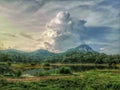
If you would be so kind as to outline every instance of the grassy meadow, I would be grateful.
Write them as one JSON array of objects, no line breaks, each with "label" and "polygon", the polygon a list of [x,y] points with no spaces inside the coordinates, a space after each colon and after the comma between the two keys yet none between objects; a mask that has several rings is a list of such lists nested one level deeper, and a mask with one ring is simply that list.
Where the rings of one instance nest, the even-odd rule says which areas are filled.
[{"label": "grassy meadow", "polygon": [[[69,64],[59,63],[53,64],[47,63],[32,65],[34,64],[12,63],[11,64],[5,63],[1,63],[0,66],[1,72],[0,79],[0,84],[1,90],[120,90],[120,69],[119,65],[114,66],[110,67],[108,65],[104,64],[99,65],[91,64]],[[5,71],[2,72],[2,69],[3,70]]]}]

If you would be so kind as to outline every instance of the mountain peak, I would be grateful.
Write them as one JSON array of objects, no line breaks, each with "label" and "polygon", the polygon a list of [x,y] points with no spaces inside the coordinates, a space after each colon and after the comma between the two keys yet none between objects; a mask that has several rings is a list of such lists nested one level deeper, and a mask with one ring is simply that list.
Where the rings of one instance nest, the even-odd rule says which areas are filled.
[{"label": "mountain peak", "polygon": [[52,56],[56,54],[48,51],[49,50],[40,49],[32,52],[30,53],[32,54],[42,56]]},{"label": "mountain peak", "polygon": [[74,51],[87,52],[95,52],[90,46],[86,44],[81,44],[83,45],[79,45],[78,47],[66,50],[68,51],[66,52],[70,51]]},{"label": "mountain peak", "polygon": [[79,46],[74,49],[77,50],[85,52],[94,52],[94,51],[89,45],[83,44]]}]

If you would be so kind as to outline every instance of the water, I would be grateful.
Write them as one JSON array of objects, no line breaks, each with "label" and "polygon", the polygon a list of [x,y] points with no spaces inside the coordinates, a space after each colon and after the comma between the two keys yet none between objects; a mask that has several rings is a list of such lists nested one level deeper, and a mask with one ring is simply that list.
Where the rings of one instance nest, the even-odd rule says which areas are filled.
[{"label": "water", "polygon": [[[91,70],[96,70],[109,69],[120,69],[119,67],[114,66],[108,67],[110,66],[97,65],[98,66],[92,65],[73,65],[67,66],[69,65],[63,65],[65,66],[63,67],[68,67],[74,72],[79,72]],[[33,75],[39,72],[44,72],[55,73],[55,72],[58,68],[62,67],[64,66],[62,66],[53,65],[47,68],[42,67],[44,68],[39,68],[35,69],[37,68],[33,69],[28,69],[23,71],[23,74],[28,74]]]}]

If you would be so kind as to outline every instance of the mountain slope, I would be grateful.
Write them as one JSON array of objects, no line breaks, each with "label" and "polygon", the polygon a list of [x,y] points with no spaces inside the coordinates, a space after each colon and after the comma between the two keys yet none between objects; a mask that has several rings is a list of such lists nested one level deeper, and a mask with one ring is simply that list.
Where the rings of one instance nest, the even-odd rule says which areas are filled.
[{"label": "mountain slope", "polygon": [[[0,52],[5,53],[7,53],[12,54],[10,53],[15,54],[25,54],[35,56],[45,57],[48,56],[54,56],[58,54],[56,53],[50,52],[47,50],[41,49],[31,52],[26,52],[14,49],[8,49],[6,50],[0,50]],[[65,53],[74,51],[85,52],[95,52],[89,45],[83,44],[75,48],[68,49]]]},{"label": "mountain slope", "polygon": [[81,52],[95,52],[89,45],[83,44],[75,48],[69,49],[65,52],[72,52],[76,51]]},{"label": "mountain slope", "polygon": [[35,51],[29,53],[29,54],[42,57],[48,57],[55,56],[57,54],[47,51],[49,50],[40,49]]},{"label": "mountain slope", "polygon": [[22,60],[24,57],[24,60],[29,60],[27,61],[32,60],[42,61],[48,59],[46,58],[50,58],[56,56],[57,54],[47,51],[49,50],[44,50],[42,49],[31,52],[26,52],[14,49],[8,49],[6,50],[0,50],[0,52],[1,54],[9,56],[13,61],[15,61]]},{"label": "mountain slope", "polygon": [[73,52],[96,52],[89,46],[84,44],[82,45],[81,45],[75,48],[70,49],[65,52],[61,53],[56,53],[50,52],[47,50],[41,49],[31,52],[26,52],[14,49],[0,50],[1,56],[0,57],[4,57],[2,56],[6,57],[4,58],[9,57],[7,59],[11,61],[21,62],[26,61],[26,62],[35,61],[39,61],[40,62],[46,60],[51,60],[51,59],[59,61],[57,60],[62,60],[58,57],[62,57],[67,54],[69,55],[71,53],[76,54]]}]

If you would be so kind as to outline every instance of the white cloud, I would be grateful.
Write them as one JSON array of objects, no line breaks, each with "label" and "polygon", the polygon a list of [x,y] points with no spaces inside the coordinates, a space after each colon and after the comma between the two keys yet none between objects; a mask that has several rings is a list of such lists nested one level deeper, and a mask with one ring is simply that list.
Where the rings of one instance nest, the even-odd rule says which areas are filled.
[{"label": "white cloud", "polygon": [[47,30],[43,32],[43,36],[46,38],[49,38],[49,41],[46,40],[45,42],[46,42],[53,46],[55,50],[65,51],[65,50],[70,48],[79,45],[79,44],[84,42],[85,41],[81,39],[84,29],[85,31],[85,26],[83,25],[87,22],[83,20],[74,20],[74,19],[70,17],[70,13],[66,11],[62,11],[60,12],[48,23],[46,27],[47,29]]},{"label": "white cloud", "polygon": [[101,51],[105,50],[105,48],[100,48]]},{"label": "white cloud", "polygon": [[[6,34],[4,35],[0,33],[0,36],[6,43],[11,45],[11,47],[24,50],[34,50],[42,48],[44,49],[55,50],[59,50],[63,51],[67,49],[68,48],[74,47],[80,44],[85,42],[86,44],[97,46],[98,49],[103,48],[109,48],[102,51],[103,52],[109,53],[118,52],[116,51],[120,48],[119,46],[111,45],[111,43],[115,43],[119,42],[119,37],[120,39],[119,32],[115,29],[119,30],[120,28],[119,23],[120,19],[119,4],[120,4],[119,0],[67,0],[0,0],[0,16],[4,17],[11,23],[13,28],[10,30],[7,23],[6,24],[4,19],[1,24],[2,25],[6,25],[5,28],[9,28],[7,30],[3,29],[0,30],[0,32],[7,33],[12,33],[10,34]],[[112,27],[113,32],[111,32],[108,28],[105,32],[104,28],[98,28],[94,30],[88,30],[88,32],[86,32],[86,28],[90,28],[91,27]],[[67,10],[71,13],[71,17],[67,11],[65,14],[60,14],[60,12],[57,16],[53,16],[58,12],[62,10]],[[11,34],[18,35],[18,37],[16,38],[10,36],[14,36]],[[84,19],[88,22],[87,23],[83,20],[77,20],[79,19]],[[46,29],[44,29],[47,22],[50,22],[46,25]],[[17,29],[21,29],[19,31],[19,33]],[[25,43],[27,44],[25,45],[21,45]],[[19,34],[22,32],[22,35]],[[76,19],[74,18],[72,17],[76,17]],[[50,19],[53,18],[52,20]],[[85,37],[85,41],[84,40]]]}]

